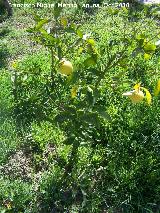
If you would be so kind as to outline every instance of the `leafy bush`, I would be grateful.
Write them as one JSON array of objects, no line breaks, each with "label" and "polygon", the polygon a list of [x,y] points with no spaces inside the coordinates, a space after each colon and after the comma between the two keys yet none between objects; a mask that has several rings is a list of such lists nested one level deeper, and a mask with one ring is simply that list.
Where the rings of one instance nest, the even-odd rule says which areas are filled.
[{"label": "leafy bush", "polygon": [[1,212],[25,212],[25,206],[29,206],[32,197],[32,193],[31,186],[28,184],[22,183],[22,181],[21,180],[17,180],[13,181],[5,180],[2,178],[1,177],[0,184],[0,202],[1,206],[0,208]]},{"label": "leafy bush", "polygon": [[[13,113],[18,135],[21,142],[19,149],[23,150],[25,157],[30,157],[32,174],[29,180],[20,182],[18,178],[14,181],[1,179],[4,186],[1,194],[1,204],[6,208],[10,203],[12,211],[33,212],[132,212],[159,212],[159,159],[159,93],[160,89],[158,81],[159,77],[159,53],[155,44],[159,37],[157,33],[157,22],[150,19],[147,8],[141,9],[138,13],[126,8],[101,8],[95,16],[90,18],[86,24],[79,26],[56,6],[52,20],[34,15],[35,25],[28,30],[38,50],[36,53],[18,60],[12,65],[11,76],[12,84],[8,79],[9,89],[5,84],[6,91],[5,98],[8,91],[12,91],[11,98]],[[145,97],[142,102],[135,104],[121,94],[130,89],[134,86],[134,90],[144,89]],[[66,60],[73,65],[73,73],[69,66],[71,74],[61,74],[63,64]],[[16,183],[14,193],[17,194],[5,205],[5,200],[9,201],[8,195]],[[130,18],[133,11],[135,20]],[[142,23],[145,17],[146,23]],[[3,103],[1,108],[5,110]]]}]

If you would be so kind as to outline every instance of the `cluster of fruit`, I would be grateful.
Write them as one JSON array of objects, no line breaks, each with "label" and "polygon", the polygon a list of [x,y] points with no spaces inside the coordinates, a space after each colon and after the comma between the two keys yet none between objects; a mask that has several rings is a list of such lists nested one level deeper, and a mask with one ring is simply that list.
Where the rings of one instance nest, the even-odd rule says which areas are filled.
[{"label": "cluster of fruit", "polygon": [[[134,103],[140,103],[144,98],[145,97],[143,92],[140,90],[140,86],[139,85],[136,89],[135,87],[135,90],[123,93],[123,96],[125,96],[129,97],[133,104]],[[68,76],[69,75],[73,72],[73,67],[71,62],[63,58],[60,62],[59,65],[59,69],[60,73]]]}]

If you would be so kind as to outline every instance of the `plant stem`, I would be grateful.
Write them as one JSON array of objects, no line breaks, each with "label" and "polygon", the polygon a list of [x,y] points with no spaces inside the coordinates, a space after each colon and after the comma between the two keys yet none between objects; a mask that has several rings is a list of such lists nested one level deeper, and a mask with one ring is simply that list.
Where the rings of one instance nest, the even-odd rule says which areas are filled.
[{"label": "plant stem", "polygon": [[49,48],[51,49],[51,77],[53,83],[54,77],[54,60],[53,47]]},{"label": "plant stem", "polygon": [[72,149],[68,164],[65,166],[65,170],[62,181],[66,181],[65,180],[69,173],[70,174],[71,174],[75,164],[76,164],[77,160],[78,153],[78,149],[80,145],[80,142],[76,140],[73,142],[73,144]]}]

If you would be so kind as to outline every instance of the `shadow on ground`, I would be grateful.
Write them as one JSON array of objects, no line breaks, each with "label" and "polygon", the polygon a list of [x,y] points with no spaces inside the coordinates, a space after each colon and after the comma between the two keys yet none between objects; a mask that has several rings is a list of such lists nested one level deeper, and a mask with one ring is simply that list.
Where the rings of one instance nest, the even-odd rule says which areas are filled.
[{"label": "shadow on ground", "polygon": [[9,51],[5,42],[5,36],[7,36],[10,32],[11,30],[7,27],[2,27],[0,30],[0,69],[3,68],[5,68],[7,65],[7,58],[10,56]]},{"label": "shadow on ground", "polygon": [[9,33],[10,33],[11,30],[7,27],[8,28],[4,28],[0,29],[0,39],[4,39],[2,38],[7,35]]},{"label": "shadow on ground", "polygon": [[8,59],[10,55],[7,47],[5,46],[7,45],[1,45],[0,43],[0,69],[5,68],[7,65],[7,59]]}]

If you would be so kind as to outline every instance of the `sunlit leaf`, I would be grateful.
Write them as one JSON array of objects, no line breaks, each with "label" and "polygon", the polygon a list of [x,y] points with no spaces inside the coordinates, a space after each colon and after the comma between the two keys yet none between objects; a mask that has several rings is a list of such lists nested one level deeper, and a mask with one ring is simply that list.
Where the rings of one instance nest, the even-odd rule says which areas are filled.
[{"label": "sunlit leaf", "polygon": [[151,103],[152,97],[149,91],[148,89],[147,91],[147,89],[143,87],[139,87],[145,91],[146,95],[145,98],[146,96],[146,100],[149,106]]},{"label": "sunlit leaf", "polygon": [[78,28],[77,33],[77,35],[81,38],[83,38],[83,34]]},{"label": "sunlit leaf", "polygon": [[151,98],[152,99],[151,95],[149,91],[146,91],[146,96],[147,102],[150,106],[151,102]]},{"label": "sunlit leaf", "polygon": [[140,46],[143,45],[146,40],[145,35],[143,34],[138,34],[136,38],[137,41]]},{"label": "sunlit leaf", "polygon": [[71,98],[75,98],[77,95],[78,86],[73,86],[73,88],[71,90]]},{"label": "sunlit leaf", "polygon": [[38,29],[42,28],[43,25],[49,22],[49,20],[48,19],[44,19],[40,21],[39,21],[35,27],[36,30],[40,30]]},{"label": "sunlit leaf", "polygon": [[27,80],[28,77],[27,74],[23,76],[23,81]]},{"label": "sunlit leaf", "polygon": [[93,89],[89,86],[87,88],[88,92],[93,93]]},{"label": "sunlit leaf", "polygon": [[49,42],[54,43],[56,40],[52,35],[48,34],[46,30],[42,29],[40,29],[40,31],[46,40],[51,41]]},{"label": "sunlit leaf", "polygon": [[145,35],[142,33],[143,34],[138,34],[136,37],[137,41],[138,40],[144,39],[143,40],[145,39]]},{"label": "sunlit leaf", "polygon": [[18,66],[18,61],[13,61],[11,65],[12,67],[12,68],[16,69]]},{"label": "sunlit leaf", "polygon": [[12,75],[11,77],[11,81],[14,82],[15,82],[16,77],[14,76],[16,75]]},{"label": "sunlit leaf", "polygon": [[95,44],[95,40],[93,39],[87,39],[87,43],[89,43],[89,44],[94,46]]},{"label": "sunlit leaf", "polygon": [[160,80],[158,80],[157,84],[154,91],[154,95],[157,96],[158,96],[158,95],[160,92]]},{"label": "sunlit leaf", "polygon": [[128,13],[128,9],[126,7],[122,7],[122,10],[126,13]]},{"label": "sunlit leaf", "polygon": [[147,52],[154,52],[156,49],[156,45],[148,42],[144,45],[144,51]]},{"label": "sunlit leaf", "polygon": [[135,90],[139,90],[140,88],[140,83],[138,83],[133,87]]},{"label": "sunlit leaf", "polygon": [[82,53],[84,49],[85,48],[81,47],[78,49],[78,55]]},{"label": "sunlit leaf", "polygon": [[147,60],[149,60],[151,58],[151,54],[149,54],[145,53],[144,55],[144,59]]},{"label": "sunlit leaf", "polygon": [[35,32],[35,28],[28,28],[26,31],[29,33],[34,33]]},{"label": "sunlit leaf", "polygon": [[87,100],[89,104],[89,105],[93,105],[94,103],[94,99],[93,92],[92,88],[88,86],[87,89]]},{"label": "sunlit leaf", "polygon": [[76,24],[75,23],[71,23],[70,26],[71,28],[75,30],[76,28]]},{"label": "sunlit leaf", "polygon": [[66,27],[68,23],[68,22],[67,18],[63,17],[61,17],[60,22],[61,20],[61,25],[63,25],[63,27]]},{"label": "sunlit leaf", "polygon": [[34,19],[37,23],[38,22],[42,20],[41,17],[36,14],[33,14]]}]

